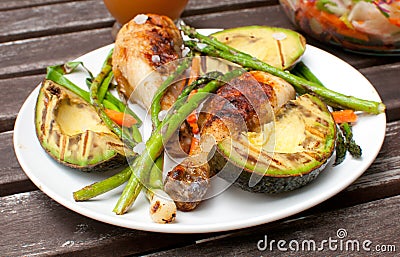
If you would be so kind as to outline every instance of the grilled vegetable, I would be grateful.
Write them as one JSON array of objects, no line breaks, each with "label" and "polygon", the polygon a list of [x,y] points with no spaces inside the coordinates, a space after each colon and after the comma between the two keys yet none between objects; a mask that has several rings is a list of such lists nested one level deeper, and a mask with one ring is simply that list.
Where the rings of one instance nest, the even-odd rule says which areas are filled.
[{"label": "grilled vegetable", "polygon": [[319,173],[324,169],[334,150],[336,135],[336,126],[332,117],[325,104],[315,96],[306,94],[290,101],[277,113],[274,130],[274,124],[267,124],[267,129],[259,133],[265,140],[260,142],[251,140],[248,133],[242,133],[238,138],[230,137],[218,144],[216,153],[209,162],[213,171],[229,181],[234,182],[243,189],[254,192],[276,193],[293,190],[305,185],[316,178]]},{"label": "grilled vegetable", "polygon": [[292,30],[277,27],[257,26],[248,26],[244,27],[241,27],[223,30],[211,35],[221,42],[238,50],[251,55],[279,69],[287,69],[293,66],[301,57],[305,53],[306,42],[305,38],[300,34]]},{"label": "grilled vegetable", "polygon": [[121,215],[128,211],[129,208],[135,200],[142,187],[138,180],[145,181],[149,175],[151,168],[153,167],[154,161],[162,152],[164,147],[163,143],[167,142],[186,118],[210,93],[214,92],[225,83],[244,72],[240,69],[231,71],[221,78],[221,80],[214,80],[208,83],[203,87],[186,102],[182,105],[178,104],[179,107],[174,114],[163,120],[161,123],[146,142],[146,148],[141,155],[136,158],[131,166],[134,173],[131,175],[129,180],[113,211],[117,214]]},{"label": "grilled vegetable", "polygon": [[357,144],[353,138],[352,128],[350,124],[346,122],[341,124],[340,123],[340,127],[343,132],[344,136],[345,136],[347,149],[351,155],[355,158],[361,158],[362,152],[361,147],[358,145]]},{"label": "grilled vegetable", "polygon": [[68,166],[86,171],[97,170],[104,170],[119,167],[126,164],[125,151],[128,153],[133,152],[126,148],[119,138],[102,122],[95,109],[86,101],[74,93],[50,80],[45,80],[42,84],[37,101],[35,111],[35,122],[36,132],[40,143],[45,150],[56,160]]},{"label": "grilled vegetable", "polygon": [[352,96],[348,96],[326,88],[317,83],[308,81],[307,80],[276,68],[260,60],[220,42],[216,39],[212,37],[208,37],[200,34],[193,28],[186,26],[182,26],[181,28],[184,33],[190,37],[198,40],[204,45],[198,45],[198,43],[194,41],[184,41],[185,45],[196,51],[200,52],[209,56],[218,57],[238,64],[245,68],[268,72],[285,80],[295,87],[296,91],[302,94],[308,92],[314,93],[331,105],[354,110],[367,112],[373,114],[379,114],[384,112],[386,107],[383,103],[361,99]]}]

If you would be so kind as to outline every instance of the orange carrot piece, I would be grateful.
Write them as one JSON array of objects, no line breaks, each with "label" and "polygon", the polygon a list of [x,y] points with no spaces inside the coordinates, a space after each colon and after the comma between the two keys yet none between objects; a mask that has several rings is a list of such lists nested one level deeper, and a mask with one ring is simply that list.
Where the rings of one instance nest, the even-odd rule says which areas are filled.
[{"label": "orange carrot piece", "polygon": [[189,151],[189,155],[193,155],[197,150],[196,150],[198,147],[200,141],[198,141],[200,140],[194,137],[192,137],[190,149]]},{"label": "orange carrot piece", "polygon": [[347,122],[349,123],[358,121],[357,120],[357,116],[353,110],[342,110],[340,111],[334,111],[333,110],[332,115],[336,123],[340,124],[341,123]]},{"label": "orange carrot piece", "polygon": [[109,109],[105,109],[105,112],[109,118],[113,120],[116,123],[121,126],[127,127],[131,127],[133,125],[137,123],[137,120],[132,116],[128,114]]},{"label": "orange carrot piece", "polygon": [[389,17],[388,19],[390,23],[400,27],[400,18]]},{"label": "orange carrot piece", "polygon": [[194,111],[186,118],[188,119],[186,119],[189,124],[191,128],[193,133],[195,134],[199,133],[199,128],[197,122],[197,116],[195,111]]}]

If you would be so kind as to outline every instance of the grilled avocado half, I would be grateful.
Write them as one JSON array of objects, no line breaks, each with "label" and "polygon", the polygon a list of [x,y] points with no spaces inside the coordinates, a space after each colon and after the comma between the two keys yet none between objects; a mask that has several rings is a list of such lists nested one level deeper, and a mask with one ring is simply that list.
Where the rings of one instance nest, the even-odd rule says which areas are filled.
[{"label": "grilled avocado half", "polygon": [[266,124],[261,132],[254,132],[242,133],[236,138],[227,138],[216,146],[216,152],[209,162],[212,171],[227,180],[234,183],[245,190],[253,192],[278,193],[293,190],[303,186],[315,179],[327,164],[334,151],[336,136],[336,127],[333,119],[326,105],[319,98],[306,94],[290,101],[277,113],[274,123]]},{"label": "grilled avocado half", "polygon": [[306,40],[302,35],[292,30],[277,27],[261,26],[245,26],[236,28],[226,29],[212,34],[216,39],[238,50],[251,55],[279,69],[290,69],[304,54],[306,46]]},{"label": "grilled avocado half", "polygon": [[121,141],[101,120],[93,106],[74,93],[50,80],[45,80],[42,84],[37,100],[35,111],[35,124],[37,137],[41,145],[49,155],[59,162],[67,166],[85,171],[102,171],[120,167],[127,164],[125,153],[129,153],[130,149],[125,149],[124,145]]}]

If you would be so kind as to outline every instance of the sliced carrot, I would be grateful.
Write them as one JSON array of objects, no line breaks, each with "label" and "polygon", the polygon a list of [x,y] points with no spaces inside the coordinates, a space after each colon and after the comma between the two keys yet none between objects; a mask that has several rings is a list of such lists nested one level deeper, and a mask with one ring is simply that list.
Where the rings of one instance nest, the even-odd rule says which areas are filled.
[{"label": "sliced carrot", "polygon": [[199,133],[199,128],[197,122],[197,116],[195,111],[194,111],[186,118],[188,119],[186,119],[189,124],[191,128],[193,133],[195,134]]},{"label": "sliced carrot", "polygon": [[199,139],[198,139],[194,137],[192,137],[191,144],[189,152],[189,155],[194,155],[196,152],[198,148],[199,143]]},{"label": "sliced carrot", "polygon": [[328,31],[334,29],[335,29],[335,32],[341,35],[365,41],[369,40],[368,36],[364,33],[351,28],[342,20],[337,16],[333,14],[322,11],[317,8],[314,1],[305,1],[307,2],[300,1],[300,3],[304,2],[303,3],[301,8],[304,8],[303,12],[299,15],[299,19],[302,19],[304,15],[308,20],[312,19],[316,19],[323,28],[323,29]]},{"label": "sliced carrot", "polygon": [[127,127],[131,127],[133,125],[137,123],[137,120],[132,116],[128,114],[121,112],[109,109],[105,109],[105,112],[109,118],[113,120],[116,123],[121,126]]},{"label": "sliced carrot", "polygon": [[349,122],[349,123],[358,121],[357,120],[357,116],[353,110],[343,110],[339,111],[333,111],[332,113],[333,119],[334,117],[335,122],[339,124],[340,123]]},{"label": "sliced carrot", "polygon": [[389,17],[388,19],[390,23],[400,27],[400,18]]}]

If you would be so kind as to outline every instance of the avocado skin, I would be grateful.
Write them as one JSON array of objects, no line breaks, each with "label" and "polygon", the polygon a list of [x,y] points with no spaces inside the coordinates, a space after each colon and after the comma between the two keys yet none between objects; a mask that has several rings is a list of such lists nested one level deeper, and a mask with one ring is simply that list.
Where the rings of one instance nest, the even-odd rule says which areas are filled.
[{"label": "avocado skin", "polygon": [[[322,165],[317,168],[312,170],[308,173],[295,176],[279,177],[275,177],[266,175],[262,176],[246,169],[236,166],[230,162],[217,150],[214,155],[209,161],[209,163],[212,174],[216,175],[229,182],[233,182],[235,186],[237,186],[243,190],[256,193],[261,193],[276,194],[294,190],[302,187],[308,184],[315,179],[330,161],[331,157],[326,160]],[[253,186],[249,186],[250,177],[253,176],[253,179],[259,182]],[[223,170],[227,172],[220,172]]]}]

